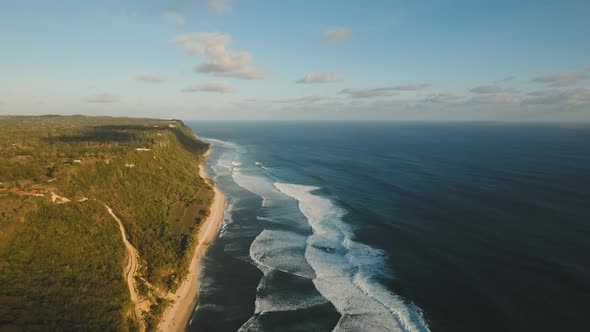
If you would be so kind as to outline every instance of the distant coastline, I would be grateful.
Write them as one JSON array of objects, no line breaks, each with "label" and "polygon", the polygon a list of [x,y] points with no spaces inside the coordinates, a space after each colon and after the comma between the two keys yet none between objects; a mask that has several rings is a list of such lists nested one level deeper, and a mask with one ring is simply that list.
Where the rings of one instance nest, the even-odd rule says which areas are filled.
[{"label": "distant coastline", "polygon": [[204,165],[212,149],[211,148],[203,155],[204,159],[199,166],[199,175],[213,186],[214,192],[213,202],[210,207],[210,212],[205,222],[202,224],[197,233],[198,242],[192,257],[188,273],[180,286],[174,294],[170,294],[168,298],[171,302],[164,312],[158,327],[158,331],[182,331],[186,330],[196,304],[199,288],[200,266],[201,260],[204,254],[216,235],[220,225],[224,218],[224,213],[226,202],[225,196],[215,187],[205,169]]}]

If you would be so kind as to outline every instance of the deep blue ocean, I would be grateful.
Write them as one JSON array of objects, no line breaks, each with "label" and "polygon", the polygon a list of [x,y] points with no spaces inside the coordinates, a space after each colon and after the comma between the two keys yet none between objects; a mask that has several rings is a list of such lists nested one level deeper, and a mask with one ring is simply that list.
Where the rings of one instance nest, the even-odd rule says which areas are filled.
[{"label": "deep blue ocean", "polygon": [[228,199],[227,215],[218,237],[206,254],[203,264],[199,300],[188,331],[588,331],[587,313],[590,305],[590,125],[375,123],[278,123],[189,122],[199,136],[214,145],[207,168]]}]

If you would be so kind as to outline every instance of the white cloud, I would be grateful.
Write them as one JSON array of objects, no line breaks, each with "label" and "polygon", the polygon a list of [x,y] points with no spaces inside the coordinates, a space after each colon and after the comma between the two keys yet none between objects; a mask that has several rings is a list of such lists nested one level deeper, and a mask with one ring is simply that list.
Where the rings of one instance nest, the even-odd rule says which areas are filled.
[{"label": "white cloud", "polygon": [[208,9],[217,14],[221,14],[232,11],[232,6],[233,0],[202,0],[203,3]]},{"label": "white cloud", "polygon": [[516,95],[504,94],[484,94],[480,95],[470,98],[467,102],[467,104],[481,104],[502,105],[510,105],[519,104],[521,101],[521,97]]},{"label": "white cloud", "polygon": [[393,88],[394,90],[405,91],[417,91],[425,89],[429,87],[431,85],[424,83],[420,83],[416,84],[411,84],[403,85],[399,85]]},{"label": "white cloud", "polygon": [[161,77],[156,75],[148,74],[143,74],[136,77],[137,80],[140,81],[147,83],[163,83],[165,80]]},{"label": "white cloud", "polygon": [[241,109],[268,110],[282,110],[300,107],[304,106],[309,107],[315,105],[323,107],[326,106],[326,102],[332,99],[330,96],[322,95],[310,95],[300,97],[276,99],[272,100],[266,100],[251,98],[241,100],[229,103],[232,106]]},{"label": "white cloud", "polygon": [[345,41],[349,39],[351,39],[350,38],[352,34],[352,30],[347,28],[335,28],[337,29],[333,29],[325,31],[323,35],[323,40],[327,43],[333,43]]},{"label": "white cloud", "polygon": [[118,96],[107,93],[103,93],[91,97],[86,99],[86,102],[93,103],[114,103],[119,102],[121,98]]},{"label": "white cloud", "polygon": [[210,73],[215,75],[245,79],[261,79],[265,77],[265,73],[260,70],[253,68],[251,52],[236,52],[228,50],[226,47],[231,41],[231,37],[227,34],[221,33],[188,33],[177,36],[174,41],[181,46],[186,53],[204,58],[204,62],[197,66],[197,71],[203,73]]},{"label": "white cloud", "polygon": [[279,103],[298,104],[306,104],[319,102],[328,100],[330,97],[322,95],[312,95],[310,96],[306,96],[304,97],[294,98],[281,99],[274,101]]},{"label": "white cloud", "polygon": [[[465,106],[488,105],[517,105],[521,103],[521,97],[513,94],[499,93],[492,93],[490,89],[481,89],[486,92],[483,92],[467,99],[463,96],[446,93],[435,94],[428,96],[422,100],[422,104],[443,105]],[[501,89],[499,92],[503,92]]]},{"label": "white cloud", "polygon": [[578,106],[588,104],[590,104],[590,88],[586,87],[582,88],[563,90],[558,90],[556,89],[532,92],[528,94],[528,97],[523,100],[523,103],[537,105],[555,105]]},{"label": "white cloud", "polygon": [[461,97],[453,94],[449,94],[443,93],[441,94],[437,94],[431,95],[422,100],[422,102],[432,104],[444,104],[455,103],[461,100],[463,98]]},{"label": "white cloud", "polygon": [[393,86],[389,87],[369,88],[349,88],[341,90],[340,94],[345,94],[352,98],[370,98],[391,96],[396,95],[396,91],[417,91],[425,89],[431,85],[423,83],[418,84],[412,84]]},{"label": "white cloud", "polygon": [[226,94],[224,93],[229,93],[234,91],[233,85],[223,82],[212,82],[208,83],[198,84],[187,87],[182,90],[184,92],[212,92]]},{"label": "white cloud", "polygon": [[570,73],[568,74],[562,74],[548,75],[534,78],[533,80],[534,82],[545,83],[555,87],[572,85],[586,78],[586,76],[582,74],[578,73]]},{"label": "white cloud", "polygon": [[362,89],[349,88],[341,90],[340,94],[345,94],[352,98],[369,98],[389,96],[395,95],[394,88],[392,87],[383,87],[381,88],[360,88]]},{"label": "white cloud", "polygon": [[167,22],[170,23],[174,24],[181,25],[185,23],[185,19],[183,15],[175,11],[169,10],[162,13],[162,19]]},{"label": "white cloud", "polygon": [[517,90],[509,88],[503,88],[499,86],[495,85],[486,85],[484,86],[480,86],[470,89],[469,91],[473,93],[482,94],[490,94],[509,93],[513,93],[517,92]]},{"label": "white cloud", "polygon": [[303,84],[324,83],[330,83],[341,82],[341,79],[339,77],[336,73],[309,73],[304,77],[297,81],[297,83]]}]

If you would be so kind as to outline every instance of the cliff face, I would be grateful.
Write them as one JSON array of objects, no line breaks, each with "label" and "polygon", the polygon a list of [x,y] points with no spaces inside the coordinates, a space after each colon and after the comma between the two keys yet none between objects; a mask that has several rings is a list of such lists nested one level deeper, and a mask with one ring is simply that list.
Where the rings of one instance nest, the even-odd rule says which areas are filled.
[{"label": "cliff face", "polygon": [[[195,231],[206,216],[213,196],[212,188],[198,175],[198,164],[208,145],[194,138],[192,130],[179,121],[115,118],[75,117],[0,117],[0,328],[38,327],[46,329],[65,327],[84,330],[127,329],[138,327],[153,328],[166,302],[163,297],[170,290],[174,290],[186,272],[189,257],[195,245]],[[129,243],[136,249],[138,268],[131,276],[139,298],[132,301],[124,269],[130,259],[121,237],[120,227],[104,205],[111,208],[123,226]]]}]

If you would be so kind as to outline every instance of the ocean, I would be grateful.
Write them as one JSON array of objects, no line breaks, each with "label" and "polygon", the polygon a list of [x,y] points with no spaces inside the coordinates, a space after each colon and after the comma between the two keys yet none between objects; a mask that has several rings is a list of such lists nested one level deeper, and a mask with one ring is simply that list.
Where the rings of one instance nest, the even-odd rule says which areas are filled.
[{"label": "ocean", "polygon": [[587,331],[586,313],[590,296],[590,127],[576,124],[414,123],[343,122],[296,123],[187,122],[200,137],[214,145],[207,167],[218,187],[229,198],[226,216],[219,235],[203,258],[200,296],[188,331]]}]

